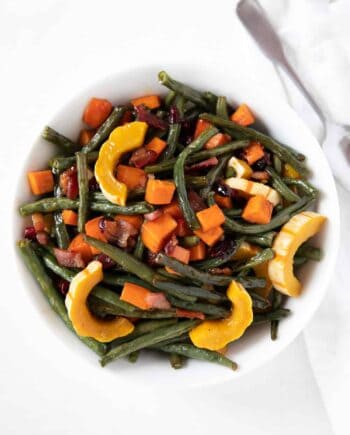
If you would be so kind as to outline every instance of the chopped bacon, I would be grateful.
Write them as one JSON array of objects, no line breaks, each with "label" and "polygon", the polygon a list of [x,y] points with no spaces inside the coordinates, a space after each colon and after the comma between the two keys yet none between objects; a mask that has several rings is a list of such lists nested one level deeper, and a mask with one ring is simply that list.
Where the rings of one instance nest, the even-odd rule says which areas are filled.
[{"label": "chopped bacon", "polygon": [[158,156],[156,152],[152,150],[149,150],[144,147],[138,149],[133,152],[129,161],[133,165],[138,168],[142,168],[148,165],[153,163],[157,160]]},{"label": "chopped bacon", "polygon": [[178,244],[179,243],[177,237],[173,234],[169,240],[164,247],[164,253],[165,251],[166,255],[171,256],[171,255],[174,250],[174,249]]},{"label": "chopped bacon", "polygon": [[171,308],[171,306],[169,302],[166,298],[164,294],[160,292],[149,292],[148,296],[147,297],[147,303],[151,308],[156,309],[161,309],[166,310]]},{"label": "chopped bacon", "polygon": [[196,212],[198,212],[205,209],[207,207],[204,201],[195,191],[191,190],[188,193],[188,198],[192,209]]},{"label": "chopped bacon", "polygon": [[260,181],[268,181],[269,179],[269,174],[265,171],[255,171],[251,174],[251,178]]},{"label": "chopped bacon", "polygon": [[54,248],[54,254],[57,260],[60,265],[66,267],[83,268],[85,267],[85,263],[82,257],[81,253],[76,252],[72,252],[67,250],[56,248]]},{"label": "chopped bacon", "polygon": [[140,105],[135,107],[135,108],[137,115],[137,120],[145,122],[150,126],[158,129],[165,130],[168,128],[168,123],[162,119],[153,114],[143,105]]},{"label": "chopped bacon", "polygon": [[199,312],[182,309],[176,308],[176,315],[177,317],[192,318],[197,318],[203,320],[205,319],[205,315],[203,313]]},{"label": "chopped bacon", "polygon": [[195,164],[185,169],[188,171],[195,171],[205,169],[217,165],[219,161],[218,161],[217,157],[212,157],[208,159]]},{"label": "chopped bacon", "polygon": [[59,185],[61,189],[63,194],[67,196],[70,199],[76,199],[78,195],[79,191],[78,183],[78,179],[76,166],[72,166],[72,167],[63,172],[60,176],[59,183]]},{"label": "chopped bacon", "polygon": [[33,241],[36,240],[36,231],[34,227],[35,226],[29,226],[24,229],[24,237],[29,240]]},{"label": "chopped bacon", "polygon": [[107,239],[111,244],[115,244],[120,247],[124,248],[128,247],[128,243],[130,238],[132,238],[138,234],[138,230],[130,223],[120,218],[117,220],[109,220],[105,218],[102,218],[99,223],[99,226],[102,231]]},{"label": "chopped bacon", "polygon": [[159,208],[154,211],[150,213],[145,214],[144,217],[146,220],[151,221],[158,219],[163,213],[162,209]]},{"label": "chopped bacon", "polygon": [[44,231],[37,231],[36,234],[36,239],[40,245],[47,245],[49,242],[49,238],[48,234]]},{"label": "chopped bacon", "polygon": [[218,268],[214,268],[207,270],[211,273],[216,275],[220,275],[231,276],[232,274],[232,270],[228,267],[220,268],[216,267]]}]

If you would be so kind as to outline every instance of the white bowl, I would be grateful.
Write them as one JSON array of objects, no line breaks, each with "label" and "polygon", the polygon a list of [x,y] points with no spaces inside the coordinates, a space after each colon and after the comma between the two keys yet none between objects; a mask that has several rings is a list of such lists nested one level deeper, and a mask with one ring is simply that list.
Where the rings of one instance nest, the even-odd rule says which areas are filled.
[{"label": "white bowl", "polygon": [[[48,306],[37,285],[18,256],[18,269],[25,287],[23,304],[27,306],[28,327],[37,339],[49,333],[51,338],[44,348],[38,346],[38,352],[42,352],[45,360],[69,371],[74,380],[119,388],[134,383],[141,385],[184,387],[217,383],[238,378],[270,360],[289,344],[302,330],[318,308],[329,284],[335,263],[339,238],[339,215],[337,195],[333,178],[325,157],[319,145],[303,122],[287,104],[272,100],[266,91],[256,89],[249,83],[229,72],[207,67],[205,72],[199,67],[168,66],[167,69],[172,76],[199,89],[210,90],[235,102],[247,102],[272,136],[305,154],[312,172],[311,182],[322,192],[316,210],[328,217],[327,223],[315,243],[323,248],[324,257],[320,263],[310,263],[302,269],[303,294],[298,298],[289,299],[287,305],[292,311],[292,315],[280,323],[278,340],[271,342],[268,325],[251,327],[240,340],[231,344],[229,354],[239,365],[239,370],[234,372],[217,365],[191,360],[183,370],[172,370],[166,359],[154,354],[141,355],[140,360],[136,365],[123,361],[118,361],[101,369],[96,356],[81,344]],[[48,124],[69,137],[75,138],[82,126],[81,119],[82,111],[90,97],[94,96],[107,98],[116,104],[127,101],[132,97],[150,93],[164,93],[165,89],[157,84],[157,72],[165,67],[155,66],[136,69],[114,74],[90,86],[66,104]],[[55,149],[39,137],[35,141],[20,175],[14,206],[33,200],[28,189],[25,174],[28,170],[38,170],[47,166],[47,161],[54,154]],[[13,243],[21,237],[24,223],[15,211],[13,218]]]}]

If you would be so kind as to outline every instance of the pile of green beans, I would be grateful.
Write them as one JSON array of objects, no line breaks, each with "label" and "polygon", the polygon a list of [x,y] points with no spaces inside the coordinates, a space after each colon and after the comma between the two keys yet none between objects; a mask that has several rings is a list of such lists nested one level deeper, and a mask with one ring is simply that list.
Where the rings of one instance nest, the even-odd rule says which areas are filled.
[{"label": "pile of green beans", "polygon": [[[38,237],[43,231],[35,226],[24,232],[26,239],[18,242],[18,249],[26,266],[37,282],[52,309],[78,338],[98,355],[102,366],[124,357],[134,364],[141,354],[148,349],[165,354],[174,369],[182,368],[189,359],[205,360],[236,371],[237,364],[221,353],[196,347],[192,342],[190,331],[204,320],[220,321],[229,317],[235,308],[225,293],[232,280],[239,282],[247,291],[252,301],[253,325],[269,323],[271,339],[277,340],[279,323],[291,313],[285,306],[287,298],[273,288],[266,297],[269,279],[258,275],[258,266],[266,264],[274,258],[274,240],[283,225],[296,214],[309,208],[317,198],[319,191],[307,181],[308,170],[305,156],[254,128],[241,126],[231,120],[232,106],[226,97],[207,90],[197,90],[172,78],[167,72],[161,71],[158,76],[159,82],[169,90],[166,97],[160,100],[160,106],[153,109],[143,106],[148,124],[145,143],[157,138],[166,142],[165,148],[156,160],[151,156],[143,168],[143,178],[173,181],[176,189],[173,199],[177,201],[179,217],[163,209],[164,203],[148,203],[146,181],[128,192],[126,206],[110,202],[93,178],[94,167],[99,155],[99,150],[115,128],[125,123],[126,117],[141,121],[140,110],[129,103],[115,106],[104,121],[92,134],[88,143],[83,146],[48,126],[42,131],[42,138],[55,146],[59,153],[51,158],[47,166],[53,173],[54,186],[53,193],[46,193],[19,207],[19,214],[24,217],[42,213],[48,227],[46,237]],[[111,268],[103,271],[103,278],[91,291],[86,300],[87,307],[94,316],[106,322],[115,317],[123,317],[135,323],[133,331],[128,335],[103,343],[89,337],[82,337],[77,334],[67,312],[63,288],[68,287],[82,269],[64,266],[56,252],[75,255],[71,243],[78,234],[91,256]],[[228,163],[233,155],[242,160],[251,141],[258,141],[264,148],[266,160],[252,165],[253,172],[265,171],[264,183],[276,190],[281,195],[281,202],[274,208],[271,220],[266,224],[253,224],[244,220],[242,216],[247,199],[226,186],[225,178],[239,176]],[[134,216],[135,222],[141,217],[142,223],[134,232],[126,247],[117,239],[109,238],[104,226],[107,221],[100,222],[101,237],[89,234],[87,222],[96,217],[112,220],[119,215],[115,222],[126,216]],[[206,241],[205,254],[201,259],[192,259],[193,249],[204,242],[203,229],[197,216],[197,212],[211,206],[221,207],[223,236],[212,246]],[[149,251],[144,233],[146,222],[162,217],[167,213],[181,225],[165,241],[159,252]],[[161,308],[143,309],[126,301],[124,287],[127,283],[142,287],[148,296],[157,299],[160,292],[166,303]],[[293,266],[298,267],[309,261],[319,261],[323,255],[319,248],[304,244],[297,250]],[[76,176],[76,194],[69,195],[64,180],[68,173]],[[188,251],[189,264],[178,260],[173,253],[176,245]],[[242,245],[251,244],[256,254],[250,258],[237,256]],[[220,133],[225,133],[228,143],[212,148],[213,141],[207,142]],[[64,211],[76,211],[77,225],[64,220]],[[299,175],[297,179],[286,177],[285,163],[291,165]],[[121,156],[120,164],[134,166],[129,153]],[[231,197],[234,206],[220,201],[220,195]],[[202,127],[204,123],[206,128],[199,133],[195,126]],[[146,146],[143,151],[151,155]],[[131,225],[125,217],[123,222]]]}]

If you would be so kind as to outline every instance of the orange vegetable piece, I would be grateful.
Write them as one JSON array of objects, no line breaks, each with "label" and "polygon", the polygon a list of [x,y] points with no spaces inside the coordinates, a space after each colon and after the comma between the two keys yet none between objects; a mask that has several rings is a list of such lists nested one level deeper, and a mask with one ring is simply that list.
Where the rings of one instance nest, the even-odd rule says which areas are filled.
[{"label": "orange vegetable piece", "polygon": [[164,180],[149,179],[147,183],[145,196],[145,200],[151,204],[159,205],[166,204],[170,204],[171,202],[176,188],[174,182],[170,181]]},{"label": "orange vegetable piece", "polygon": [[35,229],[36,232],[45,231],[46,231],[46,228],[44,216],[42,213],[33,213],[31,216],[33,225]]},{"label": "orange vegetable piece", "polygon": [[[99,226],[100,220],[102,219],[102,215],[86,222],[85,225],[85,233],[89,236],[95,238],[104,242],[108,242],[104,234],[101,230]],[[100,253],[100,251],[94,247],[91,246],[91,251],[93,255],[95,255]]]},{"label": "orange vegetable piece", "polygon": [[173,200],[169,205],[167,205],[164,207],[163,208],[164,213],[167,213],[174,218],[177,219],[183,218],[183,214],[181,209],[179,205],[177,200]]},{"label": "orange vegetable piece", "polygon": [[80,132],[78,140],[79,145],[83,146],[87,145],[95,134],[97,130],[82,129]]},{"label": "orange vegetable piece", "polygon": [[242,214],[242,218],[248,222],[252,223],[261,224],[265,224],[270,223],[273,209],[273,204],[267,200],[264,196],[258,195],[250,198],[247,203],[244,209]]},{"label": "orange vegetable piece", "polygon": [[224,233],[223,229],[219,226],[206,231],[200,230],[195,230],[194,232],[203,242],[209,246],[213,246],[222,236]]},{"label": "orange vegetable piece", "polygon": [[216,204],[212,206],[196,213],[197,218],[201,225],[201,229],[205,232],[219,226],[225,222],[225,216],[220,208]]},{"label": "orange vegetable piece", "polygon": [[62,216],[63,222],[67,225],[69,225],[76,226],[78,222],[78,214],[75,212],[71,210],[63,210],[62,212]]},{"label": "orange vegetable piece", "polygon": [[228,134],[218,133],[217,134],[212,137],[212,138],[208,140],[204,146],[205,149],[212,149],[223,145],[227,143],[231,140],[231,138]]},{"label": "orange vegetable piece", "polygon": [[196,245],[190,248],[190,261],[198,261],[202,260],[206,258],[206,248],[205,244],[201,241],[198,241],[200,242]]},{"label": "orange vegetable piece", "polygon": [[86,263],[90,262],[93,256],[92,249],[92,248],[84,239],[84,235],[80,232],[78,235],[74,237],[70,244],[68,248],[69,251],[73,252],[80,253],[85,263]]},{"label": "orange vegetable piece", "polygon": [[170,305],[163,293],[159,292],[155,293],[141,286],[132,283],[126,282],[124,285],[120,298],[120,299],[133,305],[141,309],[146,310],[154,308],[169,309]]},{"label": "orange vegetable piece", "polygon": [[244,126],[248,126],[254,123],[255,122],[255,118],[248,106],[245,104],[241,104],[237,109],[231,116],[230,119],[240,125]]},{"label": "orange vegetable piece", "polygon": [[175,230],[177,226],[177,222],[169,214],[165,213],[163,215],[153,221],[145,221],[142,226],[141,230],[142,240],[145,245],[151,252],[156,253],[160,251],[163,247],[167,240]]},{"label": "orange vegetable piece", "polygon": [[83,122],[92,128],[96,128],[100,127],[110,114],[113,108],[111,102],[105,99],[96,98],[92,98],[88,103],[84,111],[83,116]]},{"label": "orange vegetable piece", "polygon": [[252,141],[248,147],[244,150],[243,154],[245,159],[248,163],[250,165],[252,165],[257,161],[264,157],[264,148],[259,142],[253,141]]},{"label": "orange vegetable piece", "polygon": [[201,119],[200,118],[197,122],[196,127],[194,134],[194,139],[196,139],[201,133],[213,125],[209,122],[205,120]]},{"label": "orange vegetable piece", "polygon": [[176,308],[176,316],[179,317],[189,318],[192,319],[197,318],[203,320],[205,319],[205,315],[201,312],[191,311],[189,310]]},{"label": "orange vegetable piece", "polygon": [[143,221],[143,219],[141,215],[116,215],[115,218],[115,220],[123,220],[131,224],[135,228],[139,231],[141,228]]},{"label": "orange vegetable piece", "polygon": [[167,145],[166,141],[163,140],[157,137],[155,137],[145,146],[147,150],[149,150],[153,151],[159,156],[163,151],[166,147]]},{"label": "orange vegetable piece", "polygon": [[[189,250],[177,245],[169,255],[169,257],[172,257],[185,264],[188,264],[190,259],[190,252]],[[165,268],[167,272],[175,274],[179,274],[169,267],[166,266]]]},{"label": "orange vegetable piece", "polygon": [[54,187],[54,180],[52,172],[49,170],[44,170],[42,171],[38,171],[28,172],[27,176],[31,190],[33,194],[38,195],[44,194],[53,191]]},{"label": "orange vegetable piece", "polygon": [[222,208],[229,209],[233,207],[232,199],[231,198],[227,196],[223,196],[218,194],[215,194],[214,197],[215,202],[219,205],[218,206]]},{"label": "orange vegetable piece", "polygon": [[131,102],[135,107],[140,105],[144,105],[150,109],[154,109],[160,107],[161,103],[159,96],[155,95],[151,95],[147,96],[144,96],[137,98],[131,100]]},{"label": "orange vegetable piece", "polygon": [[118,165],[116,169],[116,176],[117,180],[125,184],[130,190],[134,190],[138,188],[145,188],[147,181],[147,176],[145,172],[141,169],[129,166],[123,165]]}]

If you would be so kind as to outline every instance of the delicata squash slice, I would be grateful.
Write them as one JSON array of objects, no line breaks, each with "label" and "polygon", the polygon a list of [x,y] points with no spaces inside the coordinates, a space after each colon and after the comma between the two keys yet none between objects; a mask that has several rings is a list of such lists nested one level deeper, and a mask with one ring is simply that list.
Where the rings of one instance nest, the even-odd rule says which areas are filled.
[{"label": "delicata squash slice", "polygon": [[241,284],[233,280],[227,289],[227,297],[232,303],[232,310],[230,316],[222,320],[214,320],[204,321],[189,332],[192,343],[197,347],[215,351],[222,349],[229,343],[241,337],[247,328],[253,321],[253,313],[251,297]]},{"label": "delicata squash slice", "polygon": [[100,342],[109,342],[114,339],[128,335],[133,331],[134,325],[128,320],[121,317],[117,317],[112,320],[105,320],[99,319],[91,314],[87,306],[87,299],[93,287],[99,283],[103,278],[102,264],[98,261],[91,261],[88,266],[76,275],[75,275],[70,284],[68,292],[65,301],[69,317],[77,334],[84,337],[91,337]]},{"label": "delicata squash slice", "polygon": [[297,296],[300,294],[302,285],[294,275],[293,270],[293,258],[298,248],[308,239],[318,233],[325,221],[326,217],[314,212],[308,211],[304,211],[292,217],[282,228],[275,239],[272,247],[275,253],[274,259],[270,260],[268,267],[269,276],[274,288],[289,296]]},{"label": "delicata squash slice", "polygon": [[147,123],[135,121],[116,128],[112,131],[107,141],[102,146],[99,152],[98,159],[95,166],[95,176],[102,192],[109,201],[115,204],[125,206],[128,190],[126,185],[115,178],[114,173],[115,168],[121,157],[125,153],[138,148],[143,144],[146,132],[148,127]]}]

